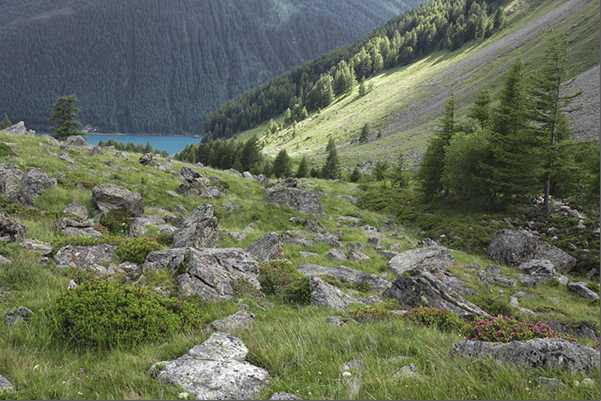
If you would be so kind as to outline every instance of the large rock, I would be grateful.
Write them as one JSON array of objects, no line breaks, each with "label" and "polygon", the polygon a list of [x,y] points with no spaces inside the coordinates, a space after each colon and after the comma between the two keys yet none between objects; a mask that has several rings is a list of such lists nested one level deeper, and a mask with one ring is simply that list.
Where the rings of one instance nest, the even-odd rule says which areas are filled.
[{"label": "large rock", "polygon": [[317,276],[312,276],[309,280],[309,288],[311,292],[311,303],[317,306],[343,311],[350,305],[354,303],[358,303],[359,301],[351,296],[343,292],[337,288],[327,283]]},{"label": "large rock", "polygon": [[255,399],[258,394],[267,383],[268,372],[245,361],[248,350],[241,340],[228,334],[218,332],[212,334],[207,341],[191,349],[188,353],[173,361],[159,362],[151,367],[150,373],[155,374],[162,383],[179,386],[199,400],[246,400]]},{"label": "large rock", "polygon": [[31,207],[36,199],[44,192],[45,187],[52,187],[56,186],[57,182],[56,178],[49,178],[43,169],[36,167],[29,167],[21,180],[17,190],[9,195],[9,200],[22,206]]},{"label": "large rock", "polygon": [[35,135],[35,131],[29,130],[27,130],[23,121],[18,122],[18,123],[4,129],[2,132],[19,135],[27,135],[31,136]]},{"label": "large rock", "polygon": [[517,341],[504,344],[475,341],[462,341],[455,343],[449,353],[450,357],[459,356],[470,358],[491,357],[495,360],[516,365],[523,368],[543,368],[555,370],[560,369],[567,370],[571,372],[590,372],[600,367],[600,354],[595,349],[562,339],[556,338],[546,338],[526,341]]},{"label": "large rock", "polygon": [[0,195],[5,195],[16,191],[20,182],[25,174],[13,163],[0,163]]},{"label": "large rock", "polygon": [[113,210],[121,211],[126,213],[131,217],[138,217],[144,215],[144,201],[141,194],[133,192],[114,184],[107,182],[106,182],[94,187],[92,191],[92,200],[100,211],[107,213]]},{"label": "large rock", "polygon": [[77,147],[85,146],[87,145],[86,141],[84,137],[79,135],[73,135],[68,137],[65,141],[65,145],[70,146],[79,146]]},{"label": "large rock", "polygon": [[114,273],[111,267],[105,267],[109,262],[118,260],[117,256],[114,251],[117,247],[113,245],[102,244],[91,246],[75,246],[69,245],[58,250],[54,258],[57,268],[62,269],[71,267],[82,270],[89,270],[94,271],[100,275]]},{"label": "large rock", "polygon": [[142,237],[146,234],[148,230],[148,226],[154,227],[158,229],[166,223],[163,217],[154,215],[155,216],[148,216],[136,217],[131,219],[129,229],[129,237]]},{"label": "large rock", "polygon": [[263,236],[252,243],[245,250],[252,256],[261,261],[266,261],[282,259],[283,257],[283,245],[278,232],[272,232]]},{"label": "large rock", "polygon": [[4,377],[5,376],[0,375],[0,393],[5,392],[10,393],[14,393],[15,389],[13,383]]},{"label": "large rock", "polygon": [[209,327],[211,330],[228,333],[232,333],[234,330],[241,329],[246,329],[251,327],[254,323],[257,317],[252,313],[246,310],[240,310],[234,314],[222,319],[216,320],[210,323]]},{"label": "large rock", "polygon": [[176,231],[173,237],[173,246],[176,248],[191,247],[199,249],[204,248],[217,248],[219,245],[219,234],[217,218],[207,218],[194,221]]},{"label": "large rock", "polygon": [[444,268],[455,264],[455,260],[452,254],[445,247],[437,246],[432,247],[418,248],[403,252],[392,258],[388,263],[388,269],[398,276],[407,271],[419,266],[430,266],[440,268]]},{"label": "large rock", "polygon": [[183,181],[177,189],[186,196],[199,195],[206,190],[209,183],[209,179],[205,178],[199,173],[194,169],[188,166],[182,166],[178,172],[178,173],[182,178]]},{"label": "large rock", "polygon": [[269,203],[278,204],[292,208],[294,210],[304,214],[311,214],[317,217],[325,218],[326,216],[318,196],[317,194],[300,189],[294,188],[284,188],[276,191],[262,200]]},{"label": "large rock", "polygon": [[477,306],[463,298],[449,286],[445,284],[423,268],[418,267],[410,270],[410,277],[398,276],[386,293],[400,301],[401,305],[409,309],[416,307],[429,307],[446,309],[462,317],[491,317],[488,314]]},{"label": "large rock", "polygon": [[586,282],[570,282],[567,286],[568,289],[576,293],[580,296],[584,298],[593,299],[598,299],[600,298],[599,294],[593,291],[588,288]]},{"label": "large rock", "polygon": [[220,248],[201,251],[193,249],[189,250],[188,262],[184,273],[177,277],[180,296],[199,295],[206,302],[213,302],[233,299],[239,280],[244,280],[257,289],[261,289],[257,279],[258,273],[258,263],[250,255],[240,248]]},{"label": "large rock", "polygon": [[325,267],[308,263],[304,263],[297,266],[296,270],[305,275],[310,276],[316,276],[326,274],[334,276],[342,283],[354,283],[362,286],[366,286],[370,289],[381,291],[386,290],[391,283],[391,281],[375,274],[368,273],[342,266],[332,267]]},{"label": "large rock", "polygon": [[184,264],[186,258],[190,250],[189,248],[174,248],[163,251],[153,251],[147,254],[144,264],[142,266],[143,270],[168,270],[174,273],[178,271]]},{"label": "large rock", "polygon": [[48,256],[52,253],[53,249],[51,244],[40,241],[34,238],[26,239],[21,242],[20,245],[23,248],[32,251],[38,251],[44,256]]},{"label": "large rock", "polygon": [[0,216],[0,236],[4,237],[8,237],[12,241],[19,241],[24,239],[27,233],[27,229],[24,225],[13,219],[7,218],[1,215]]},{"label": "large rock", "polygon": [[73,201],[68,205],[64,208],[63,212],[72,214],[79,217],[84,219],[88,217],[88,212],[87,208],[83,205],[75,201]]},{"label": "large rock", "polygon": [[576,265],[576,259],[558,248],[541,242],[534,235],[527,231],[517,231],[504,229],[497,232],[487,251],[487,256],[496,262],[504,264],[508,266],[518,266],[522,263],[537,259],[547,259],[554,263],[559,270],[564,272],[568,272]]}]

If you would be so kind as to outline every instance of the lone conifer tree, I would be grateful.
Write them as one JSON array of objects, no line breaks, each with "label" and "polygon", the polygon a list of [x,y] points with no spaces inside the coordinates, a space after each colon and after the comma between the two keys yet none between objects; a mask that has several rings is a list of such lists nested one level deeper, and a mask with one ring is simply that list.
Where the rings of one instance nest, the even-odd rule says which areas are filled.
[{"label": "lone conifer tree", "polygon": [[77,114],[80,110],[75,104],[79,101],[75,95],[61,97],[54,103],[50,120],[52,122],[59,122],[58,127],[51,127],[51,129],[54,133],[53,136],[57,139],[63,140],[72,135],[86,135],[76,129],[82,126],[80,121],[76,120]]},{"label": "lone conifer tree", "polygon": [[328,152],[329,152],[327,157],[326,162],[322,169],[321,177],[325,179],[335,179],[339,178],[340,174],[339,160],[337,154],[336,146],[334,141],[331,137],[327,146]]}]

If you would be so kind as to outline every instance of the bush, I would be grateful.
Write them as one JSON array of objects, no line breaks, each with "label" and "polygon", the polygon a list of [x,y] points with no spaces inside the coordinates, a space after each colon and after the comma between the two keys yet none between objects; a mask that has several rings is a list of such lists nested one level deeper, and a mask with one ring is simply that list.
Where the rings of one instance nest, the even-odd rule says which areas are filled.
[{"label": "bush", "polygon": [[548,284],[552,287],[559,287],[560,283],[558,279],[554,277],[551,277],[548,282]]},{"label": "bush", "polygon": [[201,328],[207,323],[197,309],[191,304],[177,299],[163,298],[152,292],[130,285],[121,285],[106,281],[92,281],[83,284],[62,294],[47,314],[58,337],[78,345],[108,347],[122,345],[130,345],[144,342],[160,340],[172,334],[183,331]]},{"label": "bush", "polygon": [[288,262],[282,261],[273,261],[264,263],[259,266],[259,275],[258,279],[261,285],[262,291],[266,294],[276,295],[281,298],[283,302],[287,303],[308,304],[310,299],[309,281],[308,277],[296,271],[294,265]]},{"label": "bush", "polygon": [[600,292],[600,285],[597,283],[588,282],[587,285],[588,289],[589,289],[597,294],[601,293]]},{"label": "bush", "polygon": [[131,218],[126,212],[118,210],[112,210],[107,213],[103,214],[100,220],[100,224],[107,229],[110,234],[116,235],[120,235],[125,236],[129,234],[129,229]]},{"label": "bush", "polygon": [[418,323],[427,327],[435,327],[444,332],[460,331],[464,323],[460,317],[448,310],[432,308],[415,308],[410,311],[405,313],[403,316],[409,320]]},{"label": "bush", "polygon": [[573,338],[557,332],[546,324],[540,321],[534,323],[520,322],[512,316],[502,316],[497,318],[477,320],[467,323],[462,327],[461,331],[469,340],[476,341],[498,342],[525,341],[538,338],[564,338],[576,342]]},{"label": "bush", "polygon": [[380,321],[390,320],[396,316],[383,307],[378,305],[352,304],[350,304],[346,311],[349,317],[359,322],[367,323],[371,322]]},{"label": "bush", "polygon": [[16,156],[16,155],[10,146],[5,143],[0,143],[0,157],[11,156]]}]

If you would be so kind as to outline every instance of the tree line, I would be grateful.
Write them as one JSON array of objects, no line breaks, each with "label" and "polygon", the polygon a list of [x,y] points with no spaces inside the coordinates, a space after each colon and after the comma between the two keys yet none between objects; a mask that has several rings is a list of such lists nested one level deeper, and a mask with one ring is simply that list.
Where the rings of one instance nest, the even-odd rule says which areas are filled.
[{"label": "tree line", "polygon": [[364,81],[386,69],[408,64],[417,58],[439,49],[455,50],[469,40],[487,37],[505,25],[504,9],[494,0],[431,0],[398,16],[352,44],[332,51],[262,85],[248,91],[209,114],[204,122],[206,139],[229,138],[237,133],[254,127],[280,114],[285,114],[285,124],[290,124],[304,119],[311,112],[327,107],[336,97],[350,93],[356,85],[365,93]]},{"label": "tree line", "polygon": [[569,96],[563,95],[563,88],[570,84],[567,58],[568,38],[558,37],[551,31],[541,71],[537,73],[527,72],[520,58],[511,66],[497,98],[493,99],[487,88],[481,92],[470,107],[467,118],[457,119],[454,96],[449,97],[439,128],[430,141],[417,173],[418,184],[426,199],[436,199],[442,196],[502,209],[512,205],[529,203],[532,196],[542,196],[542,208],[547,213],[550,208],[550,197],[566,198],[583,192],[591,203],[599,204],[599,141],[585,142],[575,140],[568,125],[568,114],[574,110],[572,102],[581,92]]}]

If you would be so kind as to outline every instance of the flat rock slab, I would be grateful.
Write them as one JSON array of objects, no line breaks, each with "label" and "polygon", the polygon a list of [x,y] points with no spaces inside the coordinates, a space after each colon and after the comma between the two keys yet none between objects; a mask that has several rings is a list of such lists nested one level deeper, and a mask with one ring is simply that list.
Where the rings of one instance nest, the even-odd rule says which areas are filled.
[{"label": "flat rock slab", "polygon": [[256,316],[252,313],[246,310],[240,310],[234,314],[222,319],[216,320],[210,323],[209,327],[215,331],[229,333],[237,329],[244,328],[246,329],[251,327],[256,320]]},{"label": "flat rock slab", "polygon": [[361,285],[367,285],[370,289],[382,291],[386,290],[391,285],[391,281],[375,274],[367,273],[363,271],[357,270],[342,266],[332,267],[326,267],[314,264],[304,263],[297,266],[296,270],[301,273],[308,276],[316,276],[326,274],[334,276],[342,283],[355,283]]},{"label": "flat rock slab", "polygon": [[572,282],[567,284],[567,288],[571,291],[575,292],[580,296],[584,298],[593,299],[598,299],[600,298],[599,294],[593,291],[588,288],[586,282]]},{"label": "flat rock slab", "polygon": [[250,255],[263,262],[273,260],[283,259],[283,245],[278,232],[271,232],[261,237],[252,243],[245,249]]},{"label": "flat rock slab", "polygon": [[354,303],[359,303],[359,301],[353,297],[343,292],[337,288],[327,283],[317,276],[312,276],[309,280],[309,288],[311,292],[311,303],[317,306],[343,311],[350,305]]},{"label": "flat rock slab", "polygon": [[316,193],[294,188],[286,188],[277,190],[262,200],[268,203],[273,203],[278,204],[292,208],[292,209],[304,214],[311,214],[317,217],[325,218],[326,216],[318,196]]},{"label": "flat rock slab", "polygon": [[407,271],[419,266],[428,266],[440,268],[444,268],[455,264],[455,259],[447,248],[439,246],[432,246],[434,247],[419,248],[406,251],[399,254],[391,259],[388,264],[388,269],[398,276]]},{"label": "flat rock slab", "polygon": [[262,389],[267,385],[268,371],[253,365],[245,361],[248,350],[242,340],[224,333],[213,333],[207,341],[191,349],[188,353],[173,361],[159,362],[151,367],[150,372],[155,374],[162,383],[179,386],[199,400],[245,400],[254,399]]},{"label": "flat rock slab", "polygon": [[199,249],[206,248],[215,248],[219,247],[219,234],[217,218],[213,217],[214,218],[206,218],[197,220],[183,227],[175,232],[173,238],[173,245],[175,248],[192,247]]},{"label": "flat rock slab", "polygon": [[110,274],[110,269],[104,266],[106,263],[117,260],[118,258],[114,251],[117,247],[113,245],[103,244],[85,247],[81,246],[73,246],[69,245],[60,249],[54,257],[57,268],[62,269],[69,267],[85,270],[91,270],[95,271],[99,274]]},{"label": "flat rock slab", "polygon": [[445,284],[427,271],[419,267],[411,270],[409,277],[402,276],[398,276],[386,293],[400,301],[401,305],[409,309],[417,307],[429,307],[446,309],[462,317],[491,317],[487,313],[477,306],[462,297],[449,286]]},{"label": "flat rock slab", "polygon": [[459,356],[467,358],[477,358],[489,356],[496,360],[527,368],[538,368],[561,369],[573,372],[589,372],[600,368],[600,353],[593,348],[574,343],[564,339],[552,338],[545,338],[526,341],[514,341],[507,344],[475,341],[462,341],[455,343],[449,353],[450,357]]}]

